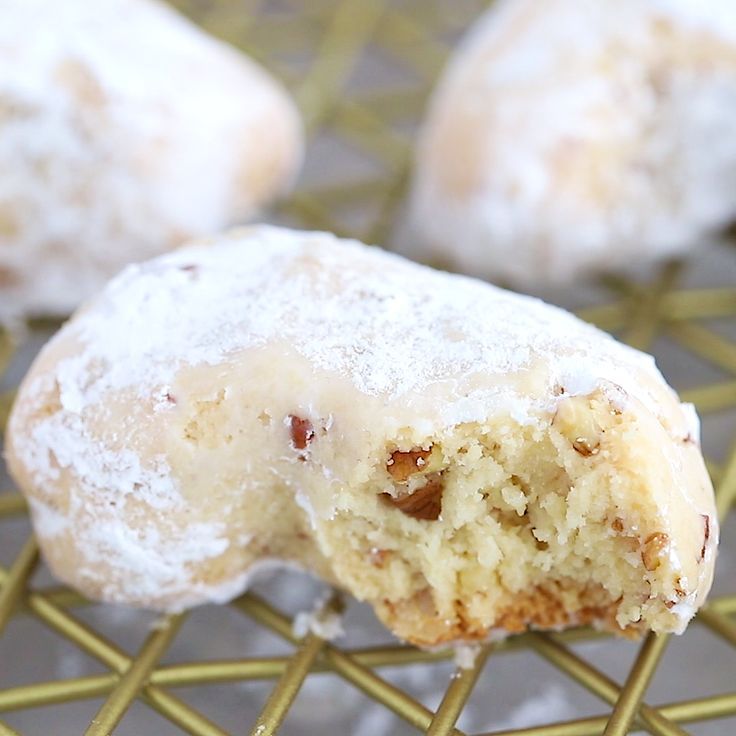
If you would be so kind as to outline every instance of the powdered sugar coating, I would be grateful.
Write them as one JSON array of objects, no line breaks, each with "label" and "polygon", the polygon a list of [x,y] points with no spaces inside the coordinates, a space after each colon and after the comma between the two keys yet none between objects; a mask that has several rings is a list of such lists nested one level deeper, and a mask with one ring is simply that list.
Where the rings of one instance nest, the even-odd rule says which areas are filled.
[{"label": "powdered sugar coating", "polygon": [[574,0],[506,0],[494,6],[473,29],[451,63],[433,99],[420,142],[412,199],[412,220],[418,241],[405,244],[409,254],[452,264],[462,270],[523,285],[569,282],[582,273],[612,269],[624,270],[695,247],[709,234],[727,225],[736,213],[736,7],[728,0],[625,0],[613,4]]},{"label": "powdered sugar coating", "polygon": [[[513,294],[468,278],[440,273],[354,241],[339,241],[329,234],[298,232],[266,226],[235,231],[210,243],[195,244],[141,265],[129,266],[51,342],[72,339],[81,345],[79,353],[60,362],[55,371],[63,408],[75,415],[111,393],[132,389],[147,399],[160,393],[184,366],[222,363],[237,352],[281,341],[320,369],[349,380],[360,392],[392,399],[425,392],[433,383],[482,377],[491,379],[528,370],[539,360],[555,357],[546,381],[562,383],[568,393],[584,393],[607,379],[656,409],[657,393],[664,385],[650,357],[623,345],[564,311],[529,297]],[[528,401],[496,382],[483,380],[477,393],[456,392],[453,403],[444,407],[446,423],[485,417],[501,403]],[[642,375],[655,383],[656,392],[642,380]],[[179,307],[187,303],[185,320]]]},{"label": "powdered sugar coating", "polygon": [[68,0],[4,0],[0,5],[0,163],[3,173],[0,183],[0,318],[31,313],[67,313],[128,262],[149,258],[193,236],[212,232],[246,217],[289,183],[300,156],[300,126],[295,108],[281,88],[255,63],[201,31],[166,5],[155,0]]}]

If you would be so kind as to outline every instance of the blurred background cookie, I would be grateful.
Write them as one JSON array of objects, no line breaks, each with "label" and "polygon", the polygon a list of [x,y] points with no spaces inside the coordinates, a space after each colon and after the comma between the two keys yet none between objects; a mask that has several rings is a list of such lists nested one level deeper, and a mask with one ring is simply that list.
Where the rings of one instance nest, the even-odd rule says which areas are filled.
[{"label": "blurred background cookie", "polygon": [[214,231],[246,218],[290,184],[301,157],[301,126],[296,109],[284,90],[251,60],[207,35],[170,8],[151,0],[72,0],[60,4],[49,0],[7,0],[0,5],[0,209],[0,315],[65,314],[126,263],[147,258],[194,235]]},{"label": "blurred background cookie", "polygon": [[729,224],[736,213],[736,5],[728,1],[639,0],[605,3],[580,0],[509,0],[495,5],[474,28],[450,64],[432,100],[419,145],[411,208],[417,238],[410,255],[523,287],[569,282],[588,272],[624,269],[693,249],[704,236]]}]

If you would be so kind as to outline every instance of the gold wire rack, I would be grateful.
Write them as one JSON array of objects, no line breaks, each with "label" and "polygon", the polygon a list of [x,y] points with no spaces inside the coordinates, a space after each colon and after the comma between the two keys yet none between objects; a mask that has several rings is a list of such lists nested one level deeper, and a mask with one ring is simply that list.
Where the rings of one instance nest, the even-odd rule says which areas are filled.
[{"label": "gold wire rack", "polygon": [[[608,706],[600,715],[493,733],[499,736],[621,736],[633,729],[664,736],[686,733],[681,724],[736,716],[736,690],[654,706],[643,699],[668,642],[666,636],[647,636],[621,685],[573,648],[577,642],[602,636],[585,628],[558,634],[530,633],[484,647],[471,670],[458,670],[449,680],[438,708],[431,709],[381,674],[382,667],[435,666],[452,656],[445,652],[425,652],[399,644],[358,648],[349,644],[341,648],[311,633],[298,640],[289,617],[253,592],[232,601],[231,608],[294,646],[291,655],[160,664],[188,615],[168,616],[148,633],[137,652],[130,654],[84,620],[78,608],[88,603],[69,588],[29,586],[39,562],[37,544],[30,535],[7,568],[0,566],[0,636],[12,617],[31,616],[107,668],[102,674],[58,678],[0,689],[0,715],[83,700],[102,700],[93,721],[79,724],[78,732],[96,736],[124,730],[124,717],[135,702],[143,702],[185,733],[197,736],[225,736],[228,732],[171,691],[177,688],[265,680],[273,684],[259,714],[244,722],[241,731],[263,736],[277,732],[305,681],[313,674],[331,672],[395,714],[396,718],[431,736],[464,733],[455,726],[489,658],[500,658],[499,675],[512,664],[500,656],[521,650],[536,654]],[[304,116],[310,145],[304,174],[295,194],[280,209],[276,219],[385,244],[398,217],[410,166],[414,130],[422,114],[425,101],[455,39],[488,4],[482,0],[273,0],[177,0],[173,3],[208,30],[242,48],[283,79],[295,94]],[[579,315],[642,349],[664,338],[711,367],[717,377],[681,393],[706,416],[736,411],[736,342],[713,324],[736,323],[736,287],[681,287],[690,267],[670,262],[644,283],[609,277],[603,284],[609,299],[579,311]],[[708,466],[716,485],[718,512],[723,520],[736,496],[736,431],[719,461],[708,456]],[[736,647],[736,595],[715,597],[695,620],[732,647]],[[27,511],[22,496],[11,489],[0,491],[0,529]],[[0,333],[0,380],[19,349],[8,333]],[[0,392],[0,427],[4,426],[14,390]],[[0,719],[0,736],[20,733]],[[736,683],[736,654],[733,650],[733,676],[727,687]],[[0,674],[12,664],[0,661]],[[736,261],[736,248],[727,255]]]}]

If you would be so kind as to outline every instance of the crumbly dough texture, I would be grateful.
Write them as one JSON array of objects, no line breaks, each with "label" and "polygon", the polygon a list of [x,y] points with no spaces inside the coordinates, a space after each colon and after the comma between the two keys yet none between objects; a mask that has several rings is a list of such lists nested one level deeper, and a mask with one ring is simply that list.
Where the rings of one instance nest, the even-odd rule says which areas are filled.
[{"label": "crumbly dough texture", "polygon": [[712,489],[699,448],[697,418],[665,383],[650,357],[625,346],[562,310],[472,279],[444,274],[370,247],[324,234],[257,226],[196,244],[127,269],[72,319],[42,351],[21,387],[9,424],[6,449],[11,472],[26,494],[44,556],[58,577],[94,598],[170,610],[233,598],[258,570],[284,564],[303,567],[372,604],[380,618],[401,638],[423,645],[483,639],[494,632],[592,623],[617,632],[682,631],[710,588],[718,533]]},{"label": "crumbly dough texture", "polygon": [[96,292],[127,263],[150,258],[190,238],[214,232],[246,218],[290,184],[301,157],[301,125],[295,107],[282,88],[252,61],[206,34],[163,3],[149,0],[3,0],[0,4],[0,254],[0,319],[42,314],[66,315],[84,298]]},{"label": "crumbly dough texture", "polygon": [[433,98],[420,139],[410,209],[414,238],[405,240],[406,253],[420,259],[523,287],[570,283],[583,274],[607,270],[627,270],[692,249],[733,220],[736,213],[736,4],[730,0],[625,0],[614,2],[569,0],[501,0],[477,23],[451,62]]}]

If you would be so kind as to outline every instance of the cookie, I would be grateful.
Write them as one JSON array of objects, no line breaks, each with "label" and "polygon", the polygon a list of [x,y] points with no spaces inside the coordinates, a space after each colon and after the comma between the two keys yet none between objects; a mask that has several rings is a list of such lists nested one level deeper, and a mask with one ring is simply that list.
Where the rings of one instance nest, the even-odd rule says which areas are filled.
[{"label": "cookie", "polygon": [[247,218],[289,185],[301,159],[301,124],[294,105],[280,85],[249,59],[209,36],[167,6],[154,0],[68,0],[6,0],[0,7],[0,176],[0,318],[67,314],[129,262],[150,258],[192,237],[216,231]]},{"label": "cookie", "polygon": [[42,551],[56,576],[92,598],[171,611],[240,594],[256,572],[285,564],[306,569],[373,605],[378,615],[398,637],[424,646],[483,639],[490,634],[591,623],[616,632],[681,631],[708,594],[718,534],[712,487],[698,445],[697,417],[666,384],[650,357],[624,345],[558,308],[461,276],[440,273],[379,250],[324,234],[259,226],[201,242],[125,270],[45,346],[20,388],[6,434],[9,468],[27,497]]},{"label": "cookie", "polygon": [[405,239],[405,253],[418,259],[523,288],[568,285],[577,279],[608,271],[634,272],[657,261],[693,251],[734,220],[736,208],[736,8],[729,0],[623,0],[614,4],[573,0],[507,0],[494,4],[461,45],[434,94],[418,145],[410,208],[412,238]]}]

